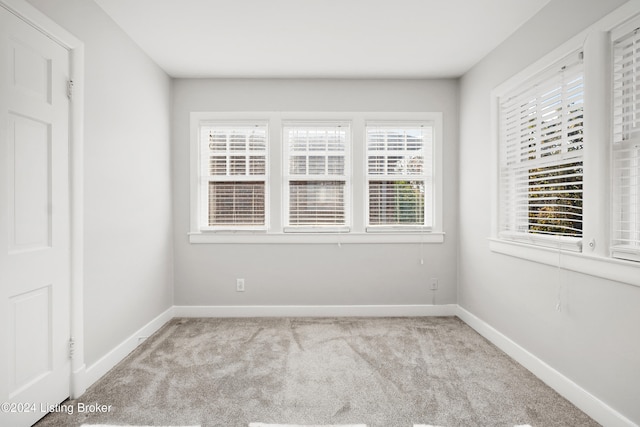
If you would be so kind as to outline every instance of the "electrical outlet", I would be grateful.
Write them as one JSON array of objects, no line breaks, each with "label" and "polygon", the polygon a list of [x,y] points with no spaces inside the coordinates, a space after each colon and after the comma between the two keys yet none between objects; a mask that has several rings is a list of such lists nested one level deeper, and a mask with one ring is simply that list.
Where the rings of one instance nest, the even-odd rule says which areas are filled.
[{"label": "electrical outlet", "polygon": [[236,291],[239,292],[244,292],[245,290],[245,280],[242,278],[238,278],[236,281]]},{"label": "electrical outlet", "polygon": [[438,288],[438,278],[431,278],[430,286],[431,290],[437,290]]}]

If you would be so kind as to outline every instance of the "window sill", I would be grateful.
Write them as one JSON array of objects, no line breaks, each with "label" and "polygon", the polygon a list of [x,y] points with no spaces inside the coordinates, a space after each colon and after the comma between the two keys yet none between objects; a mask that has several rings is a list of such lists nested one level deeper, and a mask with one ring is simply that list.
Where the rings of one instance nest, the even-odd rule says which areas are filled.
[{"label": "window sill", "polygon": [[640,263],[574,252],[559,250],[555,248],[543,247],[492,238],[494,239],[489,239],[490,250],[494,252],[564,269],[605,279],[624,283],[640,287]]},{"label": "window sill", "polygon": [[311,235],[319,233],[336,234],[342,234],[351,232],[349,227],[330,226],[320,227],[296,226],[288,226],[283,228],[284,233],[291,233],[306,234]]},{"label": "window sill", "polygon": [[509,232],[501,232],[499,235],[498,240],[502,242],[508,243],[510,242],[518,244],[522,244],[528,247],[542,247],[552,249],[557,252],[558,250],[576,252],[582,252],[582,238],[562,237],[540,234],[527,233]]},{"label": "window sill", "polygon": [[377,233],[373,234],[365,233],[280,233],[276,234],[239,232],[190,232],[188,241],[193,244],[373,244],[396,243],[422,243],[431,244],[444,242],[445,233],[441,232],[421,233]]}]

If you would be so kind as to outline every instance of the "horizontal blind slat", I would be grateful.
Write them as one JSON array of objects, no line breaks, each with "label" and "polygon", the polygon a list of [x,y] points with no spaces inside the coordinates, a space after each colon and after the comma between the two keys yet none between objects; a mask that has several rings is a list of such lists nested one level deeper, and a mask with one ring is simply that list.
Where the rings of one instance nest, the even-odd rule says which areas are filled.
[{"label": "horizontal blind slat", "polygon": [[209,182],[208,213],[208,225],[212,227],[216,226],[247,225],[265,225],[265,182]]},{"label": "horizontal blind slat", "polygon": [[345,181],[289,181],[289,225],[345,225]]}]

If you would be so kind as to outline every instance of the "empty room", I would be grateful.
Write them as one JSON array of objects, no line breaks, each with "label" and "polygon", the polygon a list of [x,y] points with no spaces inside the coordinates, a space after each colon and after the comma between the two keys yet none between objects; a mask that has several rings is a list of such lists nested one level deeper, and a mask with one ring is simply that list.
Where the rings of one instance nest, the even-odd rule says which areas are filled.
[{"label": "empty room", "polygon": [[640,426],[640,0],[34,0],[0,0],[0,426],[338,427],[573,426]]}]

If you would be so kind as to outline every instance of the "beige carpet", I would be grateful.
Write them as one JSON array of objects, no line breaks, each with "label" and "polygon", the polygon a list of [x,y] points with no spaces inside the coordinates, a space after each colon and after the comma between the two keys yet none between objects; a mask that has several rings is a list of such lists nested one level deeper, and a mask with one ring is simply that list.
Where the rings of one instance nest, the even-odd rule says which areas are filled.
[{"label": "beige carpet", "polygon": [[79,402],[113,405],[109,413],[56,413],[48,415],[37,426],[77,427],[83,424],[101,424],[159,426],[247,427],[252,423],[307,425],[364,424],[368,427],[412,427],[419,424],[448,427],[465,426],[572,426],[589,427],[599,425],[455,317],[428,318],[352,318],[174,319],[144,343],[115,368],[88,390]]},{"label": "beige carpet", "polygon": [[254,423],[250,423],[248,427],[368,427],[363,424],[350,424],[348,425],[344,424],[336,425],[338,424],[328,425],[304,425],[282,424],[276,424]]}]

